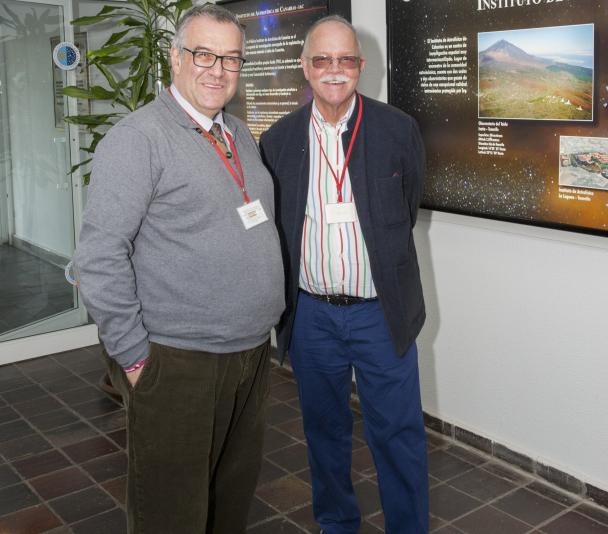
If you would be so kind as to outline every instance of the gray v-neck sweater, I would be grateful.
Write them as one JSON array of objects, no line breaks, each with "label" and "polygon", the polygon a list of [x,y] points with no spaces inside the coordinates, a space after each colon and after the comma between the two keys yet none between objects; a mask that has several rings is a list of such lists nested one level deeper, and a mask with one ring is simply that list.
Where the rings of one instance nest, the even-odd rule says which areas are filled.
[{"label": "gray v-neck sweater", "polygon": [[173,98],[165,92],[153,102],[129,115],[110,130],[96,149],[82,229],[74,261],[84,303],[98,326],[101,339],[110,355],[126,368],[147,357],[150,341],[182,349],[226,353],[250,349],[265,341],[284,308],[284,281],[279,240],[274,223],[273,181],[261,161],[256,143],[244,123],[231,115],[224,114],[224,120],[232,133],[244,173],[248,193],[252,200],[259,199],[270,220],[246,231],[236,209],[243,204],[243,195],[213,147],[196,131],[196,127]]}]

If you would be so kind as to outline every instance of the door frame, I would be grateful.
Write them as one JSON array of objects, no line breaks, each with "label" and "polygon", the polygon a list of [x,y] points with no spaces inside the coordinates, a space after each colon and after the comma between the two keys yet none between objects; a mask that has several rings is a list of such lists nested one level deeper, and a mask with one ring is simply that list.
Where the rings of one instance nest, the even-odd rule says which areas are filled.
[{"label": "door frame", "polygon": [[[97,328],[93,325],[86,325],[87,313],[78,291],[74,286],[74,300],[77,305],[74,309],[46,318],[0,336],[0,365],[11,361],[9,356],[4,354],[7,349],[14,355],[14,362],[28,357],[23,355],[31,352],[30,358],[55,352],[62,343],[57,344],[57,336],[66,332],[68,345],[60,350],[68,350],[74,342],[68,341],[74,334],[76,339],[86,339],[88,344],[97,343]],[[63,17],[59,25],[63,31],[63,41],[74,42],[74,29],[70,22],[73,18],[73,0],[13,0],[18,3],[56,6],[62,9]],[[84,198],[81,173],[79,168],[71,174],[71,185],[73,212],[74,243],[78,242],[82,218]],[[71,166],[80,161],[80,134],[78,125],[66,124],[65,137],[69,136],[70,162]],[[10,243],[14,224],[13,218],[11,180],[7,180],[6,187],[8,198],[7,223],[8,238]],[[68,115],[74,116],[78,114],[77,99],[70,97],[64,97]],[[67,70],[66,75],[67,85],[76,85],[76,70]],[[44,349],[47,338],[56,341]],[[74,327],[74,322],[84,326]],[[46,330],[51,330],[51,333],[42,333]],[[25,352],[18,347],[25,348]]]}]

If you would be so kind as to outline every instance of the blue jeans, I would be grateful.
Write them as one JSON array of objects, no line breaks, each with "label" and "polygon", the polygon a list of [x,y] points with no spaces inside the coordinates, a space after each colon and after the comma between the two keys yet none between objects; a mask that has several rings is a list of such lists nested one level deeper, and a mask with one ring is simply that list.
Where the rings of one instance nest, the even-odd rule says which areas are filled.
[{"label": "blue jeans", "polygon": [[364,421],[365,436],[376,466],[387,534],[423,534],[428,532],[428,482],[425,433],[421,406],[416,344],[412,344],[402,357],[396,354],[380,303],[375,301],[345,306],[334,306],[300,292],[289,351],[289,356],[297,379],[305,432],[308,444],[308,456],[313,488],[313,507],[315,518],[326,534],[357,534],[361,520],[351,479],[352,435],[353,420],[349,405],[353,368]]}]

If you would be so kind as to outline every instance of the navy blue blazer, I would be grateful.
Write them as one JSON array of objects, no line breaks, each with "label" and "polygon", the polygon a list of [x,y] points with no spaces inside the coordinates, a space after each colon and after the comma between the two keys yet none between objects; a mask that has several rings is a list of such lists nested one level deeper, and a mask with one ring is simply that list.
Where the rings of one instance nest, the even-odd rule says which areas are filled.
[{"label": "navy blue blazer", "polygon": [[[412,117],[393,107],[363,96],[363,112],[359,132],[355,142],[348,167],[357,211],[368,252],[374,284],[398,354],[404,354],[419,333],[425,320],[425,310],[416,251],[412,234],[422,193],[425,164],[425,152],[418,126]],[[297,300],[301,244],[309,181],[309,124],[312,104],[310,103],[281,119],[261,136],[260,143],[263,158],[275,181],[276,221],[280,236],[284,262],[286,286],[286,309],[277,330],[278,356],[283,359],[289,345]],[[358,103],[342,138],[343,146],[348,148],[358,111]]]}]

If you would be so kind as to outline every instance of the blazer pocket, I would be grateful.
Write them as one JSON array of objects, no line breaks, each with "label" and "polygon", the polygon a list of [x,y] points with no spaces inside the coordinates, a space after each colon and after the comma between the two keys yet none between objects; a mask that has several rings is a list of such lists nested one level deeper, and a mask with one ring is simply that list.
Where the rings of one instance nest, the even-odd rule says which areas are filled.
[{"label": "blazer pocket", "polygon": [[393,175],[393,176],[381,178],[375,180],[376,188],[380,203],[382,219],[385,225],[392,225],[406,222],[409,218],[409,209],[406,202],[403,187],[403,177],[400,175]]}]

